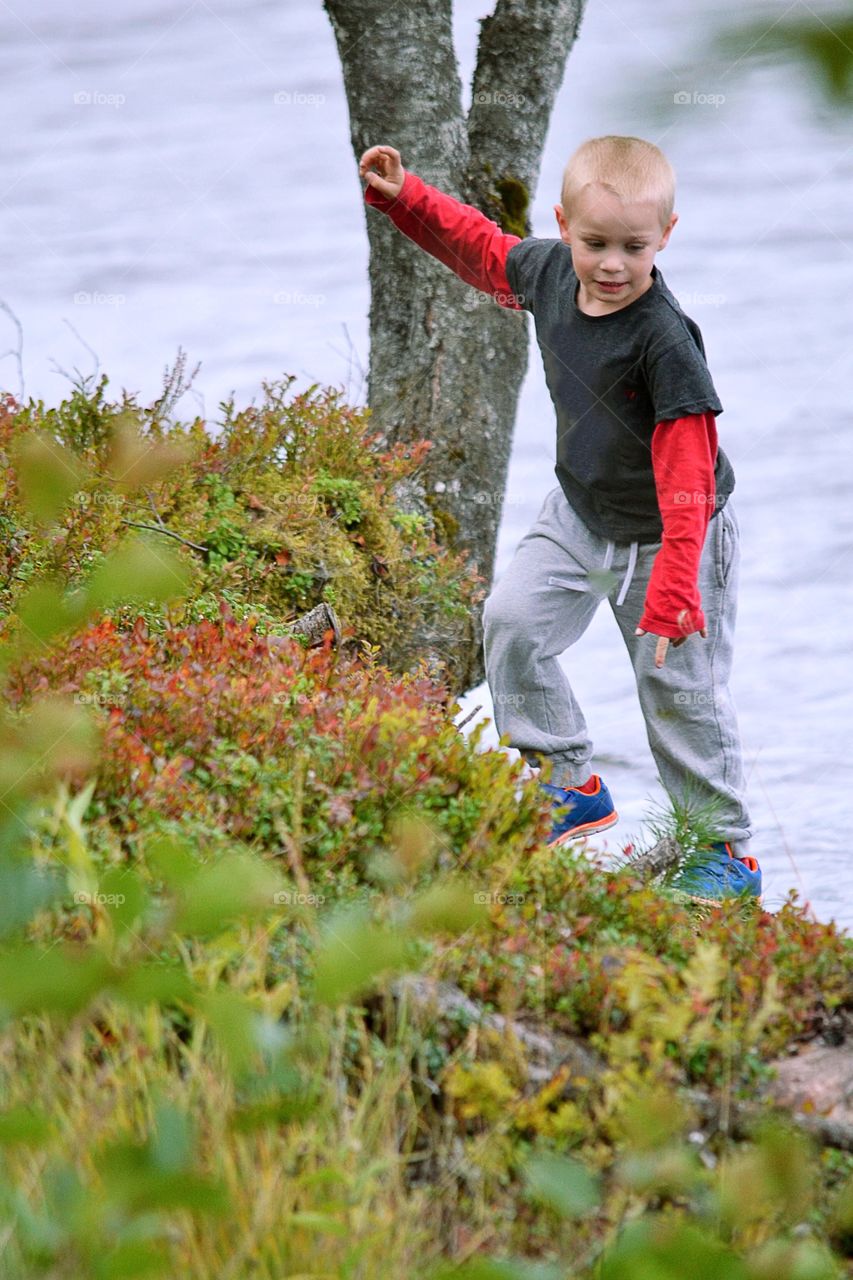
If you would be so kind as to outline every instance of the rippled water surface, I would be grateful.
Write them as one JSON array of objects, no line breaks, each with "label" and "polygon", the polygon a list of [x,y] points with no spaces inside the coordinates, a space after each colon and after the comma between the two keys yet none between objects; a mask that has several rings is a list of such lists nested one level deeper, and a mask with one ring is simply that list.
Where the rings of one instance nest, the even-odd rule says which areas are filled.
[{"label": "rippled water surface", "polygon": [[[252,398],[263,380],[289,373],[361,394],[367,357],[367,243],[339,67],[329,26],[318,0],[216,0],[169,4],[146,0],[19,3],[0,6],[0,98],[5,122],[0,180],[1,295],[23,324],[25,392],[55,403],[69,385],[60,370],[88,372],[96,355],[112,382],[152,398],[179,344],[203,367],[187,405],[214,415],[222,397]],[[663,145],[679,173],[679,224],[657,265],[704,333],[708,357],[723,404],[719,435],[736,468],[743,557],[734,690],[740,712],[756,837],[770,907],[794,887],[821,917],[853,925],[853,768],[850,761],[853,718],[853,546],[851,364],[853,357],[852,124],[821,105],[799,74],[766,61],[747,70],[709,55],[705,35],[719,6],[704,0],[693,3],[591,0],[551,122],[534,211],[534,233],[550,236],[563,163],[583,137],[609,132],[640,134]],[[565,664],[582,703],[623,822],[611,834],[613,848],[638,835],[650,801],[661,800],[623,646],[606,605]],[[553,413],[534,348],[519,414],[499,550],[499,572],[553,484]],[[469,84],[478,20],[492,5],[455,5],[462,84]],[[7,354],[0,363],[3,385],[18,391],[16,362]],[[12,323],[1,314],[0,352],[15,343]],[[760,7],[769,26],[782,10],[769,2]],[[486,689],[465,700],[491,711]]]}]

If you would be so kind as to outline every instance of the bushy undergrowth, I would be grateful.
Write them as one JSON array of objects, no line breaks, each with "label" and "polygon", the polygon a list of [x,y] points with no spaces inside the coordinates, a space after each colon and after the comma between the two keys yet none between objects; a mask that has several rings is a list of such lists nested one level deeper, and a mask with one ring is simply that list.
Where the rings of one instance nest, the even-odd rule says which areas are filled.
[{"label": "bushy undergrowth", "polygon": [[[105,376],[94,389],[77,388],[58,408],[0,402],[0,457],[5,458],[0,495],[0,606],[13,616],[29,581],[41,574],[60,577],[73,589],[135,528],[157,552],[176,551],[188,576],[184,596],[167,611],[150,604],[145,614],[153,627],[216,618],[224,600],[238,618],[253,616],[262,630],[279,634],[297,617],[322,601],[332,606],[358,640],[378,647],[387,666],[400,671],[424,654],[445,665],[450,681],[468,642],[471,600],[482,597],[482,583],[462,558],[437,544],[426,519],[398,507],[394,495],[420,467],[427,443],[380,450],[366,411],[351,409],[332,390],[291,391],[292,379],[266,385],[260,405],[239,409],[227,402],[213,428],[198,419],[186,424],[164,418],[162,402],[143,408],[129,395],[109,401]],[[19,474],[38,473],[45,463],[52,465],[51,481],[65,499],[58,521],[40,523],[21,501]],[[38,442],[20,454],[18,442],[35,431]],[[129,624],[139,611],[118,609],[119,620]]]},{"label": "bushy undergrowth", "polygon": [[[438,618],[442,584],[463,601],[465,573],[393,512],[391,482],[412,460],[371,457],[357,416],[321,396],[227,416],[222,438],[164,425],[161,410],[109,409],[100,391],[54,410],[5,408],[5,637],[0,782],[0,1251],[9,1280],[150,1276],[450,1280],[827,1280],[844,1275],[853,1242],[852,1160],[841,1151],[817,1151],[787,1125],[761,1123],[759,1095],[771,1058],[848,1017],[853,1001],[850,941],[789,902],[776,916],[739,903],[697,913],[576,846],[546,850],[547,808],[513,763],[455,730],[448,691],[427,662],[388,663],[407,646],[392,630],[408,608]],[[372,556],[403,556],[379,623],[357,583],[348,597],[355,644],[309,650],[281,632],[289,614],[328,596],[328,584],[284,588],[264,547],[296,570],[338,557],[366,572]],[[123,540],[122,518],[164,524],[207,551],[181,547],[175,560]],[[565,1045],[564,1061],[537,1077],[523,1028]],[[410,972],[456,1000],[438,1013],[395,978]],[[749,1103],[757,1117],[735,1143],[732,1116]],[[143,445],[121,416],[130,411],[148,432]]]}]

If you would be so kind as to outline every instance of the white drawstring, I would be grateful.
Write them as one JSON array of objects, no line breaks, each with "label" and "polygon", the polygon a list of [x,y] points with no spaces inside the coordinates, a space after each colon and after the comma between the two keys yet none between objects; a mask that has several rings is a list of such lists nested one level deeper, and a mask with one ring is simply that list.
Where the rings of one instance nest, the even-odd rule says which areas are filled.
[{"label": "white drawstring", "polygon": [[636,565],[638,556],[638,542],[631,542],[627,571],[620,593],[617,599],[617,606],[622,604],[628,592]]},{"label": "white drawstring", "polygon": [[[629,589],[636,566],[638,555],[638,543],[635,541],[630,544],[629,558],[625,576],[616,603],[617,607],[622,605]],[[603,569],[607,570],[611,566],[615,549],[615,545],[612,541],[608,541]]]}]

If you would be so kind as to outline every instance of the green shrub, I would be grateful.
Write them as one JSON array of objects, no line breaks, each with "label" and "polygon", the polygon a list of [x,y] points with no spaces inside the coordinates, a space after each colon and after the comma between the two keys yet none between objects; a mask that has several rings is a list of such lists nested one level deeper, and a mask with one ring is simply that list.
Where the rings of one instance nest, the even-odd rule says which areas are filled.
[{"label": "green shrub", "polygon": [[[467,651],[471,603],[482,596],[482,583],[461,557],[440,547],[425,521],[395,508],[394,490],[421,466],[427,443],[380,450],[366,411],[348,408],[333,390],[291,393],[292,378],[265,385],[262,404],[241,410],[227,402],[213,431],[199,419],[187,424],[166,421],[160,405],[143,408],[126,394],[119,403],[107,400],[105,376],[93,391],[79,388],[56,409],[33,403],[21,408],[7,397],[0,407],[0,453],[6,460],[0,504],[0,607],[11,619],[27,583],[39,572],[61,578],[75,588],[130,528],[142,525],[153,544],[179,549],[192,579],[184,602],[167,610],[149,606],[143,611],[152,628],[215,617],[217,601],[225,598],[238,618],[254,617],[266,631],[281,634],[292,619],[323,601],[332,604],[354,640],[375,646],[389,667],[404,671],[425,654],[446,667],[450,681]],[[18,446],[35,432],[48,456],[73,464],[77,475],[58,522],[41,525],[20,499]],[[138,614],[117,609],[116,621],[128,626]]]}]

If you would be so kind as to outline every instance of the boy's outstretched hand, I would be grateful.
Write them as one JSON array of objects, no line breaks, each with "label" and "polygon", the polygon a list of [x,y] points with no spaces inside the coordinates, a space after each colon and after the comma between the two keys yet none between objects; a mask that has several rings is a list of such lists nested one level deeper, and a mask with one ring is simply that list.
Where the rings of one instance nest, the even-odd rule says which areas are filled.
[{"label": "boy's outstretched hand", "polygon": [[[655,668],[660,668],[664,665],[669,646],[677,647],[684,643],[688,637],[684,636],[674,640],[660,635],[657,639],[655,654]],[[635,636],[642,636],[650,634],[638,626],[635,631]],[[702,638],[707,638],[707,628],[703,627],[698,633]],[[679,624],[683,623],[686,611],[683,611],[678,620]]]},{"label": "boy's outstretched hand", "polygon": [[379,145],[369,148],[362,156],[359,163],[359,175],[386,197],[396,198],[401,191],[405,177],[405,171],[402,167],[400,153],[390,146]]}]

